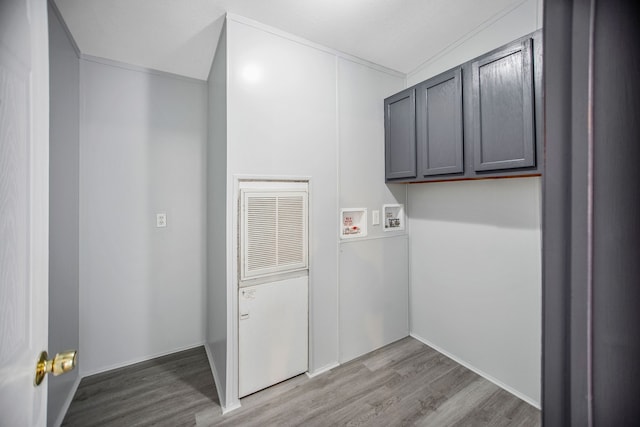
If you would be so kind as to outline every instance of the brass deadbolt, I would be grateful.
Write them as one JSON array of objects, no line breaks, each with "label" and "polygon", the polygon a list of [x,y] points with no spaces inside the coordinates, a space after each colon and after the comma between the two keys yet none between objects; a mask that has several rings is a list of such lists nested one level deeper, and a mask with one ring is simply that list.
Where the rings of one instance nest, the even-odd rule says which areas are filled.
[{"label": "brass deadbolt", "polygon": [[57,376],[75,369],[77,358],[77,351],[73,350],[68,350],[57,354],[52,360],[48,360],[48,355],[46,351],[42,352],[37,363],[34,384],[36,386],[40,385],[47,373],[50,373]]}]

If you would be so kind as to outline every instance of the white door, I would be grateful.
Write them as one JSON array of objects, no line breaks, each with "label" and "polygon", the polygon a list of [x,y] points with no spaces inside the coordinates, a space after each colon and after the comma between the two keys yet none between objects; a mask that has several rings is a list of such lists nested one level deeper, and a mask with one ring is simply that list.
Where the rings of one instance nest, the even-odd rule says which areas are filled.
[{"label": "white door", "polygon": [[303,276],[239,289],[239,397],[242,397],[308,371],[308,278],[306,274]]},{"label": "white door", "polygon": [[35,366],[40,352],[46,349],[48,330],[48,167],[49,162],[48,145],[49,118],[47,9],[46,0],[0,0],[0,426],[44,426],[46,422],[47,379],[38,387],[34,386]]}]

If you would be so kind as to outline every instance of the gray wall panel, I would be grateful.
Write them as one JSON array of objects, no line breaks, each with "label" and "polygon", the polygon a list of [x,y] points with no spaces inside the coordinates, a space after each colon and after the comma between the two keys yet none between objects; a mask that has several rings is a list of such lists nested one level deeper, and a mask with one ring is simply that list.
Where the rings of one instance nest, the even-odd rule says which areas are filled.
[{"label": "gray wall panel", "polygon": [[222,29],[208,80],[208,117],[207,168],[207,287],[207,306],[206,310],[207,324],[207,343],[218,394],[223,408],[227,403],[227,346],[230,341],[227,336],[228,324],[227,266],[229,261],[227,254],[227,233],[230,226],[227,222],[226,210],[227,196],[227,37],[225,25]]},{"label": "gray wall panel", "polygon": [[[50,83],[50,203],[49,216],[50,220],[49,251],[49,339],[48,350],[51,355],[66,350],[79,348],[79,60],[73,45],[55,11],[49,6],[49,61]],[[50,377],[48,381],[48,425],[53,425],[65,408],[66,401],[74,390],[73,386],[78,376],[79,368],[61,377]],[[82,354],[78,361],[82,365]]]},{"label": "gray wall panel", "polygon": [[408,270],[407,266],[408,252],[408,236],[397,236],[392,238],[374,239],[341,243],[340,248],[340,326],[340,362],[343,363],[408,335]]},{"label": "gray wall panel", "polygon": [[[205,337],[205,200],[207,116],[207,83],[128,69],[92,60],[80,59],[81,101],[80,176],[80,344],[82,357],[81,374],[88,375],[204,343]],[[167,228],[157,228],[155,214],[162,212],[167,213]]]},{"label": "gray wall panel", "polygon": [[[408,262],[405,231],[385,232],[381,224],[375,226],[369,222],[367,239],[359,241],[342,240],[340,244],[339,263],[339,327],[340,347],[339,362],[343,362],[408,335]],[[380,99],[402,88],[404,83],[402,78],[395,76],[340,58],[338,63],[339,171],[339,207],[367,207],[371,219],[374,210],[378,210],[383,220],[382,204],[406,204],[406,186],[399,184],[385,184],[383,179],[384,153],[383,111],[380,107]],[[398,255],[392,265],[383,261],[396,251]],[[376,319],[376,329],[371,328],[371,319]],[[405,245],[398,244],[400,233]]]}]

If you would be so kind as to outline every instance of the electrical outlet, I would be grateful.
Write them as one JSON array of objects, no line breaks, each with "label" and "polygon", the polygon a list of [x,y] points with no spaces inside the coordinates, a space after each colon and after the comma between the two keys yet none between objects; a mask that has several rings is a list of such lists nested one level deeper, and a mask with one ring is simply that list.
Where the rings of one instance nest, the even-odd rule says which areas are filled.
[{"label": "electrical outlet", "polygon": [[156,216],[156,227],[158,228],[162,228],[167,226],[167,217],[166,213],[157,213]]},{"label": "electrical outlet", "polygon": [[380,219],[379,210],[373,210],[372,213],[372,225],[379,225],[380,223]]}]

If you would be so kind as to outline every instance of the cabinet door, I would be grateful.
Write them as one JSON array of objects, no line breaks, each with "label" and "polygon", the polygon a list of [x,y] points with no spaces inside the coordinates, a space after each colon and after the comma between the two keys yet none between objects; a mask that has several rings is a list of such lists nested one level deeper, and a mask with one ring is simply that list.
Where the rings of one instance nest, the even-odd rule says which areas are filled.
[{"label": "cabinet door", "polygon": [[417,138],[419,158],[419,172],[422,177],[437,175],[463,173],[463,138],[461,69],[457,68],[430,79],[418,86],[416,90],[417,116]]},{"label": "cabinet door", "polygon": [[487,171],[533,167],[536,161],[535,154],[534,101],[532,55],[532,39],[526,39],[525,41],[509,45],[499,51],[480,58],[472,63],[472,140],[474,160],[475,171]]},{"label": "cabinet door", "polygon": [[391,180],[412,178],[416,177],[415,101],[415,94],[413,89],[408,89],[384,100],[385,116],[385,153],[386,179]]}]

